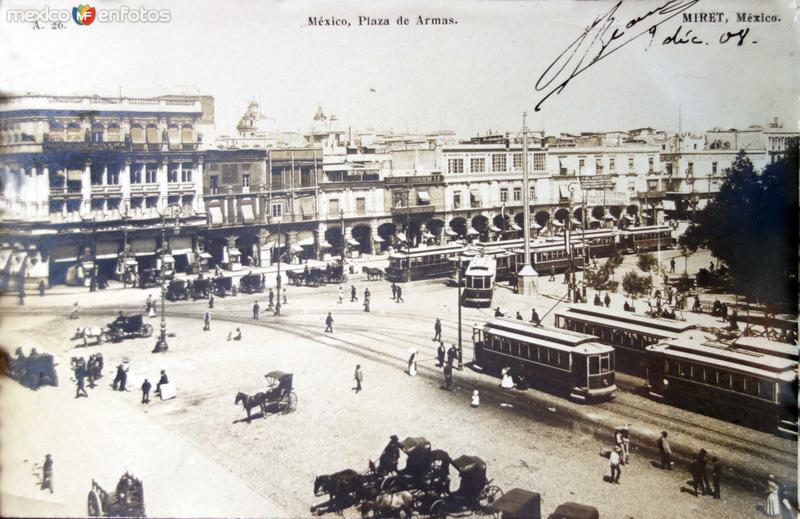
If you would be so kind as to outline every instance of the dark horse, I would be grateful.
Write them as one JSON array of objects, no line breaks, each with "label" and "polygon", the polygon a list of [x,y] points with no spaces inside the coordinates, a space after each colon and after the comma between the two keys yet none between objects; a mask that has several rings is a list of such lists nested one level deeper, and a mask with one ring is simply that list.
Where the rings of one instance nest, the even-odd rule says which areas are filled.
[{"label": "dark horse", "polygon": [[385,274],[383,270],[379,268],[364,267],[364,271],[367,275],[367,279],[370,280],[374,279],[378,279],[382,280]]},{"label": "dark horse", "polygon": [[257,393],[251,396],[240,391],[236,396],[235,405],[242,404],[247,413],[247,422],[250,422],[251,418],[251,410],[256,407],[260,407],[262,415],[266,416],[266,393],[262,392]]},{"label": "dark horse", "polygon": [[[323,475],[316,477],[314,484],[314,492],[315,496],[329,495],[329,500],[326,504],[331,511],[342,509],[342,500],[350,496],[357,498],[362,486],[362,476],[354,470],[350,469],[346,469],[329,475]],[[321,505],[311,506],[311,512],[315,513],[323,506]]]}]

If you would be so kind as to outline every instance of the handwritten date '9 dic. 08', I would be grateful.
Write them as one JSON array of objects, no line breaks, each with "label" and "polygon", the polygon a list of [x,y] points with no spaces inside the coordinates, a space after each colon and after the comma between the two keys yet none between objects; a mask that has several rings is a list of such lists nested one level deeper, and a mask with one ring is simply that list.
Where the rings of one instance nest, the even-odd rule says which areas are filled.
[{"label": "handwritten date '9 dic. 08'", "polygon": [[[709,41],[696,34],[692,29],[686,29],[681,25],[674,29],[661,26],[697,4],[701,0],[670,0],[659,6],[633,18],[618,22],[614,15],[624,2],[620,0],[609,11],[595,19],[547,68],[538,79],[535,86],[536,91],[548,91],[535,107],[535,111],[540,111],[543,103],[553,95],[562,93],[571,80],[592,66],[640,37],[649,38],[646,49],[651,46],[657,35],[664,35],[661,45],[709,45]],[[746,39],[750,32],[750,28],[746,27],[735,31],[723,31],[717,40],[719,44],[740,47],[746,44],[756,44],[756,41]]]}]

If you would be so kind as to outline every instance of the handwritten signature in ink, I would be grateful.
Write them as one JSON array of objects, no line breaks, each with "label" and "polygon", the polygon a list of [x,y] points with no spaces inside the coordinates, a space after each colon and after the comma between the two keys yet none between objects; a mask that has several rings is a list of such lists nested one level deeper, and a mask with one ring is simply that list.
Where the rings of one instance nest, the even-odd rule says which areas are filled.
[{"label": "handwritten signature in ink", "polygon": [[550,90],[536,105],[535,111],[540,111],[542,104],[554,94],[559,94],[564,90],[571,80],[598,62],[645,34],[649,34],[652,42],[658,26],[679,15],[699,2],[701,0],[670,0],[658,7],[627,21],[623,26],[615,23],[615,14],[623,2],[620,0],[607,12],[594,20],[547,68],[537,81],[535,87],[536,91]]}]

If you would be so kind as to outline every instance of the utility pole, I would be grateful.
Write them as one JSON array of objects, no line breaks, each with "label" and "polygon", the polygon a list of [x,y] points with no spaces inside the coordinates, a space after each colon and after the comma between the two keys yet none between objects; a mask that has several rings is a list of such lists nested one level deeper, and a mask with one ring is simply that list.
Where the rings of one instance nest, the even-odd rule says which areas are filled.
[{"label": "utility pole", "polygon": [[458,355],[459,369],[461,369],[463,365],[462,346],[462,291],[461,287],[462,283],[462,257],[459,252],[458,267],[458,281],[457,285],[458,301]]},{"label": "utility pole", "polygon": [[281,221],[282,217],[279,216],[277,219],[278,227],[278,238],[277,245],[278,253],[276,283],[277,290],[276,297],[277,298],[274,315],[276,316],[280,316],[281,308],[281,262],[283,254],[281,252]]},{"label": "utility pole", "polygon": [[165,261],[167,253],[166,240],[166,235],[167,217],[175,217],[175,234],[179,232],[181,208],[178,204],[169,204],[161,215],[162,217],[162,224],[161,229],[162,233],[161,248],[161,271],[160,275],[161,295],[161,308],[160,331],[159,339],[151,353],[164,352],[168,350],[168,345],[166,340],[167,332],[165,317],[165,303],[167,290]]},{"label": "utility pole", "polygon": [[517,288],[519,293],[525,295],[532,295],[536,293],[534,279],[537,274],[531,265],[530,236],[531,221],[530,218],[530,194],[528,172],[528,141],[527,112],[523,112],[523,127],[522,131],[523,139],[523,182],[522,193],[524,224],[523,232],[524,240],[524,254],[523,265],[521,269],[518,273],[518,284]]}]

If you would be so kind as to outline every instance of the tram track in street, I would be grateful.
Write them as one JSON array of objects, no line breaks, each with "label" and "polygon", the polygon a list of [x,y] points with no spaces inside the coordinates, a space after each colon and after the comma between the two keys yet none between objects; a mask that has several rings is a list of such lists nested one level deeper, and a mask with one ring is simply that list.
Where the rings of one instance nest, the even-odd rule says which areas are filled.
[{"label": "tram track in street", "polygon": [[[402,352],[412,345],[422,353],[436,357],[436,343],[425,338],[419,330],[383,327],[379,330],[361,325],[339,326],[337,331],[365,339],[369,343],[388,344],[387,337],[392,337],[390,346],[400,353],[385,351],[335,335],[322,334],[320,325],[300,322],[282,323],[267,320],[255,321],[249,318],[216,313],[213,320],[261,327],[304,338],[318,344],[338,349],[366,359],[402,370],[407,365]],[[598,409],[614,414],[617,423],[668,423],[673,428],[676,423],[697,443],[702,443],[709,450],[715,445],[758,459],[764,459],[781,466],[784,472],[796,472],[796,468],[786,462],[788,451],[732,435],[707,426],[655,411],[626,400],[625,404],[611,402],[598,405]],[[528,392],[518,394],[500,390],[494,378],[472,377],[470,384],[479,388],[484,399],[499,404],[510,403],[513,407],[504,409],[527,418],[552,423],[556,426],[573,429],[579,425],[588,426],[592,434],[600,439],[610,442],[613,437],[613,427],[601,424],[579,411],[560,405],[558,414],[547,411],[548,403],[545,396],[538,397]],[[735,473],[735,478],[741,486],[750,487],[761,483],[765,474],[757,473],[749,467],[741,467]],[[178,310],[167,309],[167,317],[201,320],[205,307],[193,312],[187,308]],[[398,319],[419,319],[418,315],[408,312],[388,312],[376,311],[374,315]],[[442,381],[439,370],[423,365],[418,373],[428,380]],[[88,308],[80,310],[82,314],[94,316],[114,315],[109,308]],[[674,446],[677,457],[685,462],[694,454],[693,450]],[[25,313],[46,314],[64,311],[50,308],[25,308]],[[659,456],[657,450],[648,444],[639,445],[640,450],[653,457]],[[458,322],[450,319],[441,321],[449,329],[457,329]],[[361,311],[348,309],[337,314],[363,315]],[[114,307],[121,310],[138,309],[139,305]],[[20,312],[3,308],[3,315],[9,316]],[[469,390],[462,390],[462,399],[469,400]],[[294,316],[313,315],[310,310]]]}]

